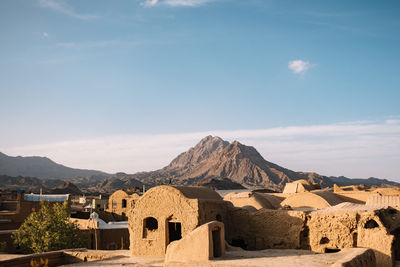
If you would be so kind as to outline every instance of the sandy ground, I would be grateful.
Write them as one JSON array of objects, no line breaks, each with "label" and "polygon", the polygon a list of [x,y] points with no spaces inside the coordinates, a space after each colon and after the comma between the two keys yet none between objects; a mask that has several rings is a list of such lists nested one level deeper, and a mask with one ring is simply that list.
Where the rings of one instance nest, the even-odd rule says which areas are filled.
[{"label": "sandy ground", "polygon": [[[308,266],[312,267],[323,266],[330,266],[341,259],[350,255],[360,253],[361,250],[357,249],[345,249],[340,252],[325,254],[302,250],[292,250],[288,249],[282,250],[275,250],[251,251],[230,251],[223,257],[216,260],[199,263],[191,266],[270,266],[281,267]],[[164,258],[156,258],[130,257],[128,251],[127,251],[114,258],[102,260],[100,261],[86,262],[64,265],[68,267],[75,266],[138,266],[164,266]],[[173,263],[169,266],[185,266],[185,264],[179,263]]]}]

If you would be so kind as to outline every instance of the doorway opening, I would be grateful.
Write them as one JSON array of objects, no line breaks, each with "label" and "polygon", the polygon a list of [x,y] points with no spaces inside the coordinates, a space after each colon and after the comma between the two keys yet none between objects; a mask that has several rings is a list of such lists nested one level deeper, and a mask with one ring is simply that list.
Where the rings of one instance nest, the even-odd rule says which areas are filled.
[{"label": "doorway opening", "polygon": [[181,223],[179,222],[168,222],[168,231],[169,243],[176,240],[180,240],[182,238],[181,227]]},{"label": "doorway opening", "polygon": [[213,257],[220,257],[222,256],[221,245],[221,235],[219,227],[218,229],[212,231],[212,235],[213,253]]}]

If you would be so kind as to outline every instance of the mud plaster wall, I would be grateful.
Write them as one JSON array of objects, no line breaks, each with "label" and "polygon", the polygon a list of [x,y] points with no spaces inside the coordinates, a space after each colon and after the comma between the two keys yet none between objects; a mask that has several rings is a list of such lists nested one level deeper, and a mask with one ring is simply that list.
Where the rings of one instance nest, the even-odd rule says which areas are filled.
[{"label": "mud plaster wall", "polygon": [[304,193],[299,193],[291,195],[281,202],[281,206],[283,206],[287,205],[291,207],[300,208],[313,208],[320,209],[325,208],[330,206],[330,205],[325,199],[320,196],[313,193],[307,192],[302,192]]},{"label": "mud plaster wall", "polygon": [[245,244],[245,248],[249,250],[259,250],[273,248],[278,248],[297,249],[305,247],[303,239],[307,239],[305,224],[306,216],[304,212],[300,211],[272,210],[262,209],[256,212],[250,212],[244,209],[236,208],[231,211],[232,222],[235,224],[231,226],[231,232],[227,231],[227,241],[232,244],[234,244],[235,240],[243,240]]},{"label": "mud plaster wall", "polygon": [[198,226],[211,221],[218,221],[223,222],[228,228],[231,223],[229,212],[229,207],[231,207],[230,203],[225,201],[205,200],[199,200],[198,203],[199,207],[198,208],[198,215],[199,217]]},{"label": "mud plaster wall", "polygon": [[336,196],[337,195],[344,200],[342,201],[357,203],[365,203],[369,197],[373,195],[373,193],[372,192],[360,191],[342,191],[340,192],[335,192]]},{"label": "mud plaster wall", "polygon": [[326,248],[334,249],[339,248],[339,249],[347,247],[357,247],[356,241],[357,239],[356,235],[357,231],[357,212],[352,212],[334,211],[336,212],[324,213],[312,213],[307,223],[309,230],[309,242],[311,250],[320,252],[324,252]]},{"label": "mud plaster wall", "polygon": [[277,248],[290,248],[301,249],[301,234],[304,229],[305,213],[300,211],[295,211],[277,210],[279,211],[263,209],[251,214],[249,223],[250,225],[250,235],[252,239],[248,246],[258,250],[260,249]]},{"label": "mud plaster wall", "polygon": [[[326,248],[331,249],[339,249],[353,247],[367,247],[373,249],[374,251],[378,266],[392,266],[392,245],[394,237],[389,232],[381,219],[383,215],[383,211],[362,211],[349,210],[345,211],[319,212],[312,212],[307,223],[309,230],[309,238],[311,250],[321,252],[325,251]],[[366,224],[370,219],[377,223],[377,226],[367,229]],[[393,224],[398,225],[398,222],[392,222]]]},{"label": "mud plaster wall", "polygon": [[[129,212],[129,222],[130,240],[131,244],[130,249],[133,255],[138,256],[164,256],[168,242],[168,221],[175,222],[181,222],[182,237],[197,227],[199,223],[199,207],[198,200],[194,199],[187,199],[175,189],[168,187],[158,187],[151,189],[152,193],[149,191],[137,201],[135,208]],[[158,228],[146,237],[143,237],[144,220],[149,217],[154,217],[158,222]]]},{"label": "mud plaster wall", "polygon": [[231,202],[235,207],[253,207],[257,210],[264,208],[269,209],[275,209],[279,206],[280,200],[277,198],[271,195],[255,193],[246,193],[248,194],[238,193],[240,194],[231,193],[224,197],[224,200],[227,201]]}]

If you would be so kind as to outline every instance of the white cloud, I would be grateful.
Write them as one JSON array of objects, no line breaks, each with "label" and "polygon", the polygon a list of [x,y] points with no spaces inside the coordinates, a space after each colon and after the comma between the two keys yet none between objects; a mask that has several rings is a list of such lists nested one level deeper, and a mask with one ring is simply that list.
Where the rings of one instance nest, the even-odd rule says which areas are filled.
[{"label": "white cloud", "polygon": [[49,36],[50,35],[46,32],[43,32],[42,35],[44,38],[48,38]]},{"label": "white cloud", "polygon": [[71,7],[67,5],[67,4],[60,0],[39,0],[38,2],[40,7],[45,8],[47,8],[61,13],[71,17],[83,20],[90,20],[98,18],[98,16],[90,14],[82,14],[77,12]]},{"label": "white cloud", "polygon": [[18,147],[0,147],[0,151],[10,155],[33,155],[46,156],[62,164],[73,167],[96,169],[112,172],[123,171],[129,173],[146,170],[154,170],[165,166],[177,155],[195,145],[199,140],[207,135],[216,135],[228,141],[236,140],[255,147],[265,159],[290,169],[298,171],[314,171],[324,175],[344,175],[350,177],[368,177],[372,176],[392,179],[400,181],[399,173],[400,151],[400,121],[390,120],[391,121],[373,122],[364,121],[322,125],[298,126],[253,130],[213,131],[173,134],[145,135],[125,135],[98,137],[86,140],[67,141],[56,143],[33,145]]},{"label": "white cloud", "polygon": [[146,0],[140,4],[145,7],[153,7],[158,5],[177,6],[183,6],[192,7],[202,5],[208,2],[212,1],[213,0]]},{"label": "white cloud", "polygon": [[304,74],[311,66],[311,64],[309,62],[301,60],[293,60],[288,63],[288,68],[294,72],[294,73],[299,74]]}]

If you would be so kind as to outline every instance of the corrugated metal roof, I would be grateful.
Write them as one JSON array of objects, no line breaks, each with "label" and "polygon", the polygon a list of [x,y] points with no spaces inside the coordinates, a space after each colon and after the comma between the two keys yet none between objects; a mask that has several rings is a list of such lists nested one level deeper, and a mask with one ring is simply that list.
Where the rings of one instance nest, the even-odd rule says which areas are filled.
[{"label": "corrugated metal roof", "polygon": [[39,202],[43,200],[45,201],[52,202],[63,202],[68,200],[69,198],[69,194],[54,194],[50,195],[38,194],[25,194],[24,196],[24,200],[34,202]]}]

